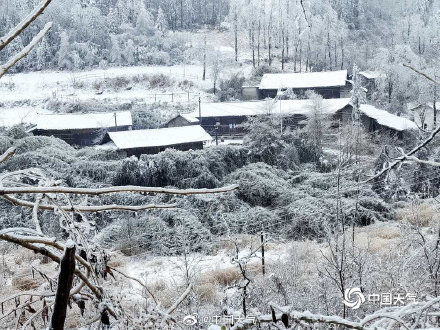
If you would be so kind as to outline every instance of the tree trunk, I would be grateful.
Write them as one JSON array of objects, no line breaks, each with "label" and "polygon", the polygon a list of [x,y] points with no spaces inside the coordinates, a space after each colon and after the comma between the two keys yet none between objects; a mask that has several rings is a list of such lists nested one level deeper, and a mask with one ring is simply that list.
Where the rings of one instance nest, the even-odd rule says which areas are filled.
[{"label": "tree trunk", "polygon": [[75,254],[76,248],[73,242],[70,244],[66,244],[66,248],[64,256],[60,264],[60,271],[58,279],[58,284],[53,312],[51,320],[50,330],[63,330],[66,317],[69,298],[70,293],[72,286],[74,276],[75,266]]},{"label": "tree trunk", "polygon": [[202,80],[205,81],[206,79],[206,67],[207,47],[206,34],[204,37],[204,47],[203,64],[203,75]]}]

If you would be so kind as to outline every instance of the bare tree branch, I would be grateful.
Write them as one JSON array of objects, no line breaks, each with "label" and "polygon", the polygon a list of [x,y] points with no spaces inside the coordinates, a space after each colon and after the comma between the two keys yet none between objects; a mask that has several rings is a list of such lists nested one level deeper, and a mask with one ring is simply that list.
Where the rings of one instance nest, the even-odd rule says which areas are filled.
[{"label": "bare tree branch", "polygon": [[372,177],[361,183],[367,183],[372,181],[380,177],[387,172],[393,169],[403,162],[409,159],[408,158],[408,157],[413,155],[419,151],[431,142],[436,136],[440,131],[440,126],[439,126],[431,133],[429,137],[420,144],[412,149],[411,151],[396,159],[396,160],[376,174]]},{"label": "bare tree branch", "polygon": [[183,293],[177,301],[167,310],[167,314],[169,314],[173,313],[176,309],[186,298],[189,294],[192,288],[192,284],[190,284],[186,290]]},{"label": "bare tree branch", "polygon": [[[140,211],[154,209],[167,209],[176,208],[178,204],[168,204],[158,205],[154,204],[140,205],[119,205],[115,204],[107,205],[92,205],[90,206],[82,205],[62,206],[58,207],[54,205],[44,204],[39,204],[38,209],[44,210],[48,210],[52,211],[61,210],[67,212],[98,212],[114,210],[125,211]],[[23,200],[10,195],[3,195],[4,198],[14,204],[31,208],[35,208],[35,203]]]},{"label": "bare tree branch", "polygon": [[118,273],[127,278],[135,281],[141,285],[148,293],[152,298],[156,304],[158,303],[155,297],[151,291],[149,289],[143,282],[136,278],[128,275],[117,269],[112,267],[108,267],[112,270]]},{"label": "bare tree branch", "polygon": [[440,86],[440,82],[437,81],[426,74],[407,64],[403,64],[403,66],[408,68],[412,70],[418,74],[421,75],[430,81]]},{"label": "bare tree branch", "polygon": [[50,22],[45,25],[45,26],[32,40],[29,44],[18,53],[10,59],[4,65],[0,67],[0,78],[10,69],[18,62],[29,54],[30,52],[38,43],[48,32],[52,27],[52,23]]},{"label": "bare tree branch", "polygon": [[7,149],[5,153],[0,156],[0,163],[2,163],[6,161],[12,157],[16,152],[17,151],[16,147],[9,147],[11,148]]},{"label": "bare tree branch", "polygon": [[0,51],[26,29],[37,17],[41,15],[52,0],[44,0],[27,16],[15,27],[5,36],[1,38],[0,39]]},{"label": "bare tree branch", "polygon": [[102,195],[106,194],[127,192],[150,193],[159,194],[182,195],[214,194],[223,193],[233,191],[238,189],[238,185],[231,185],[226,187],[211,189],[179,189],[156,187],[128,186],[116,186],[101,188],[86,188],[62,187],[0,187],[0,195],[13,194],[27,194],[25,193],[34,194],[41,193],[45,194],[52,193],[87,195]]}]

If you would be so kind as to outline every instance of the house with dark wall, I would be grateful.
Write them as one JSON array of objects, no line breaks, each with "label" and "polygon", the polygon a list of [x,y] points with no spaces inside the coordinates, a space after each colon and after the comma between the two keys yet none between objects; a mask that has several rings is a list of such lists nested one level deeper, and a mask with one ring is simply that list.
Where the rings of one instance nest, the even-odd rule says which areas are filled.
[{"label": "house with dark wall", "polygon": [[[248,119],[260,116],[276,116],[282,119],[285,127],[297,128],[305,126],[307,119],[313,111],[314,107],[313,101],[308,99],[300,100],[274,100],[269,99],[262,101],[236,102],[208,103],[202,103],[198,109],[190,115],[198,118],[202,127],[212,135],[227,136],[241,135],[245,134],[245,128],[243,125]],[[349,97],[344,99],[330,99],[322,100],[320,112],[324,115],[332,116],[336,112],[349,106],[350,101]]]},{"label": "house with dark wall", "polygon": [[178,150],[184,151],[202,149],[207,142],[212,141],[212,137],[200,126],[196,125],[165,128],[156,129],[137,130],[114,132],[108,132],[104,141],[107,148],[113,148],[113,149],[126,152],[128,156],[146,154],[156,154],[171,148]]},{"label": "house with dark wall", "polygon": [[37,119],[37,125],[30,130],[34,135],[49,136],[53,136],[61,139],[74,146],[85,146],[98,145],[103,141],[104,137],[107,132],[132,130],[132,117],[130,111],[121,111],[123,112],[101,113],[73,114],[56,114],[40,115]]},{"label": "house with dark wall", "polygon": [[318,72],[296,73],[288,73],[264,74],[258,88],[258,94],[260,99],[271,98],[275,98],[279,90],[284,91],[290,89],[299,97],[301,98],[305,97],[306,91],[311,90],[322,96],[324,99],[343,98],[348,97],[351,90],[351,84],[347,81],[348,75],[347,70],[342,70],[340,71]]},{"label": "house with dark wall", "polygon": [[[409,119],[402,117],[396,115],[367,104],[362,104],[360,107],[360,120],[362,125],[368,132],[372,133],[377,132],[385,135],[389,135],[401,139],[405,138],[405,135],[409,135],[412,133],[417,132],[418,127],[414,122]],[[352,114],[353,108],[350,106],[335,113],[334,119],[340,121],[344,124],[351,124],[353,119]]]}]

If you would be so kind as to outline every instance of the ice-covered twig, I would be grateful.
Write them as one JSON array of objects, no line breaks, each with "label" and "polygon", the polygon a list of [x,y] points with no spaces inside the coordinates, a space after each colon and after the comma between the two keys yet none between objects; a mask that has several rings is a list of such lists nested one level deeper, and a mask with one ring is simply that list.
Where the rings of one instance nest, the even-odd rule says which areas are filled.
[{"label": "ice-covered twig", "polygon": [[29,44],[18,53],[8,60],[4,65],[0,67],[0,78],[10,69],[17,63],[22,59],[28,55],[31,51],[39,42],[49,31],[52,27],[52,22],[48,22],[45,26],[32,40]]},{"label": "ice-covered twig", "polygon": [[87,188],[65,187],[61,186],[55,187],[0,187],[0,195],[11,194],[23,194],[27,193],[31,194],[44,193],[56,193],[86,195],[99,195],[129,192],[177,195],[190,195],[213,194],[219,194],[233,191],[238,189],[238,185],[231,185],[220,188],[208,189],[180,189],[156,187],[128,186],[115,186],[100,188]]},{"label": "ice-covered twig", "polygon": [[43,0],[38,6],[16,26],[6,35],[0,39],[0,51],[5,47],[21,33],[39,16],[41,15],[52,0]]}]

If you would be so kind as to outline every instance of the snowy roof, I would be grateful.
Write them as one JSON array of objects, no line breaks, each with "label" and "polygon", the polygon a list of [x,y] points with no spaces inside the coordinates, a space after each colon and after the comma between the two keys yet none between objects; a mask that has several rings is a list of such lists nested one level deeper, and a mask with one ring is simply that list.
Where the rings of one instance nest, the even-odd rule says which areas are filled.
[{"label": "snowy roof", "polygon": [[300,73],[291,73],[269,74],[264,74],[259,86],[260,89],[284,89],[288,88],[299,89],[323,87],[332,87],[345,86],[347,78],[347,70],[343,70],[339,71],[320,72]]},{"label": "snowy roof", "polygon": [[371,105],[364,104],[360,106],[360,111],[370,118],[374,119],[381,125],[398,131],[402,131],[410,129],[418,129],[417,125],[412,121],[406,118],[400,117],[396,115],[390,113],[384,110],[378,109]]},{"label": "snowy roof", "polygon": [[100,113],[74,114],[54,114],[40,115],[37,119],[37,124],[35,129],[40,130],[70,130],[87,129],[108,128],[120,126],[132,126],[132,119],[130,111],[124,111],[122,112]]},{"label": "snowy roof", "polygon": [[199,123],[199,120],[195,117],[189,114],[181,114],[179,115],[188,121],[188,122],[193,123]]},{"label": "snowy roof", "polygon": [[[201,104],[201,115],[203,118],[222,117],[258,116],[272,113],[276,114],[291,115],[298,114],[307,115],[312,109],[313,101],[307,99],[305,100],[287,100],[275,101],[270,99],[263,101],[241,102],[206,103]],[[350,98],[344,98],[342,99],[326,99],[322,100],[322,107],[321,111],[324,113],[333,114],[342,109],[350,103]],[[197,110],[190,114],[195,117],[199,117],[199,111]]]},{"label": "snowy roof", "polygon": [[383,78],[385,75],[386,74],[380,71],[363,71],[358,73],[368,79],[374,79]]},{"label": "snowy roof", "polygon": [[194,125],[192,126],[177,127],[143,130],[137,130],[113,132],[109,132],[108,134],[110,138],[119,150],[138,148],[157,147],[170,146],[187,143],[210,141],[213,138],[200,126]]}]

